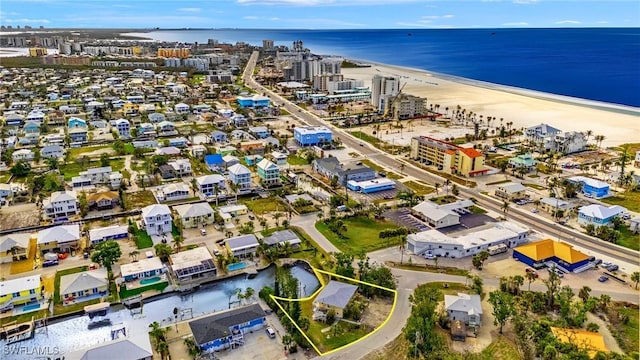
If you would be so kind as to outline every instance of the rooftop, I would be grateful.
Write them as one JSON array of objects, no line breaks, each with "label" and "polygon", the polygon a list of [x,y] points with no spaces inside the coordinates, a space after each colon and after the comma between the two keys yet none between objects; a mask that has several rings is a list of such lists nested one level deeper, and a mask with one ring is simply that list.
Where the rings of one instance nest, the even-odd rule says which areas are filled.
[{"label": "rooftop", "polygon": [[198,266],[203,262],[209,260],[213,260],[212,256],[206,247],[203,246],[173,254],[170,255],[170,260],[172,268],[175,271],[191,267]]},{"label": "rooftop", "polygon": [[36,289],[40,288],[41,278],[40,280],[40,275],[33,275],[31,276],[23,277],[0,282],[0,297],[22,291],[27,290]]},{"label": "rooftop", "polygon": [[247,306],[224,311],[189,322],[190,327],[197,344],[204,344],[221,338],[229,335],[231,328],[237,325],[246,323],[257,319],[267,317],[264,311],[257,303]]},{"label": "rooftop", "polygon": [[141,273],[147,271],[162,269],[163,267],[161,260],[157,257],[153,257],[151,258],[141,259],[134,263],[124,264],[120,266],[121,274],[122,277]]},{"label": "rooftop", "polygon": [[331,306],[344,309],[354,295],[358,288],[356,285],[349,284],[332,280],[327,284],[317,296],[314,301]]},{"label": "rooftop", "polygon": [[514,248],[514,250],[536,261],[541,261],[550,258],[554,256],[570,264],[573,264],[588,259],[589,256],[581,252],[574,249],[571,245],[549,239],[547,239],[537,242],[531,243]]}]

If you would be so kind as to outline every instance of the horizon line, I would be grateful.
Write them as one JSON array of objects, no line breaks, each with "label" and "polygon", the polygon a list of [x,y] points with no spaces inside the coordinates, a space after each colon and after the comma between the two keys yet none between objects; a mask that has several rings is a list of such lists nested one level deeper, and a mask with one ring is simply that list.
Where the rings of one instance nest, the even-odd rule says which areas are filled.
[{"label": "horizon line", "polygon": [[23,31],[78,30],[132,30],[161,31],[172,30],[170,31],[199,30],[280,30],[288,31],[295,30],[320,31],[338,31],[347,30],[352,31],[375,30],[509,30],[520,29],[524,30],[563,29],[640,29],[640,26],[566,26],[544,27],[534,26],[488,27],[449,27],[445,28],[439,27],[383,27],[379,28],[375,27],[365,28],[271,28],[249,27],[180,27],[171,28],[151,27],[97,27],[93,28],[89,27],[34,27],[27,29],[23,27],[19,28],[7,28],[0,30],[0,33],[7,31]]}]

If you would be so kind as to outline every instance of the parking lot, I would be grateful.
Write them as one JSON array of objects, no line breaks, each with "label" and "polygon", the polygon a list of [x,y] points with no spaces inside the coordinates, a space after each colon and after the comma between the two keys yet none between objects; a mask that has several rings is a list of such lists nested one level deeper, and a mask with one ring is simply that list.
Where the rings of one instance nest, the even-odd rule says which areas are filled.
[{"label": "parking lot", "polygon": [[491,222],[497,222],[494,218],[484,214],[465,214],[460,217],[460,224],[439,229],[443,233],[447,234],[479,227]]},{"label": "parking lot", "polygon": [[425,231],[431,229],[428,225],[422,222],[418,219],[412,215],[410,209],[400,209],[396,210],[389,211],[384,214],[387,218],[399,225],[407,228],[408,229],[415,229],[418,231]]}]

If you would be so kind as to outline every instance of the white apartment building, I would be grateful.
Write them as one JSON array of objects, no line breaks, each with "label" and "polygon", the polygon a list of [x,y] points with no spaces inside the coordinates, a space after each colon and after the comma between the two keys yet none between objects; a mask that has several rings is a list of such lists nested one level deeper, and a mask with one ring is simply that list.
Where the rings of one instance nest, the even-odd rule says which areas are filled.
[{"label": "white apartment building", "polygon": [[372,80],[371,93],[371,102],[374,106],[378,108],[378,111],[384,111],[387,105],[386,106],[387,96],[394,96],[398,94],[400,85],[400,80],[396,77],[383,76],[375,74]]}]

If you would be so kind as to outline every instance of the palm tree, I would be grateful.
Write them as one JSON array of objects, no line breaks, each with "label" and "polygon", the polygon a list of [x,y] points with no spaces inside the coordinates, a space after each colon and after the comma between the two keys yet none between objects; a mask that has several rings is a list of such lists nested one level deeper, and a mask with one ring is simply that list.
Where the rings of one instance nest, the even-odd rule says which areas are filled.
[{"label": "palm tree", "polygon": [[276,222],[276,227],[280,226],[279,225],[279,218],[281,218],[283,214],[279,212],[277,212],[272,215],[273,217]]},{"label": "palm tree", "polygon": [[506,217],[510,206],[509,202],[505,201],[504,201],[501,207],[501,209],[505,215],[505,219]]},{"label": "palm tree", "polygon": [[588,143],[590,137],[593,135],[593,131],[592,130],[588,130],[585,132],[586,138],[586,143]]},{"label": "palm tree", "polygon": [[130,252],[129,255],[131,257],[133,261],[137,260],[137,256],[141,253],[138,250],[134,250]]},{"label": "palm tree", "polygon": [[590,296],[590,293],[592,289],[588,286],[584,285],[579,291],[578,297],[582,299],[583,303],[584,301],[585,303]]},{"label": "palm tree", "polygon": [[528,291],[532,291],[530,289],[531,283],[535,281],[537,279],[537,275],[535,273],[531,272],[526,272],[525,277],[528,282]]},{"label": "palm tree", "polygon": [[638,285],[640,282],[640,272],[636,272],[638,271],[631,273],[631,281],[635,283],[635,289],[638,289]]},{"label": "palm tree", "polygon": [[182,235],[174,235],[173,238],[172,242],[174,243],[174,246],[176,250],[176,252],[180,252],[181,248],[181,246],[184,242],[184,237],[183,239]]},{"label": "palm tree", "polygon": [[436,191],[436,196],[438,196],[438,192],[441,185],[440,183],[436,182],[434,185],[434,187]]}]

